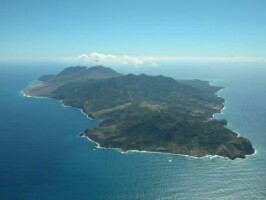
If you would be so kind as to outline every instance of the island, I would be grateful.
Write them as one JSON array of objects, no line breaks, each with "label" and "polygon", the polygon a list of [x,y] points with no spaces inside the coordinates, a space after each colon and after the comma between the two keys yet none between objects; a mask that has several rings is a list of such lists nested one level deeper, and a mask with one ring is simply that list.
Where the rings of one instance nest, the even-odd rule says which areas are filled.
[{"label": "island", "polygon": [[64,105],[79,108],[90,117],[99,120],[99,127],[84,130],[83,135],[98,143],[101,147],[110,148],[118,148],[122,151],[136,150],[141,151],[159,152],[194,156],[201,157],[208,155],[216,155],[232,159],[243,158],[254,153],[255,150],[250,141],[246,138],[240,136],[235,132],[226,127],[228,121],[214,119],[213,115],[220,112],[224,106],[224,100],[216,94],[222,87],[210,85],[208,81],[198,80],[176,80],[173,78],[160,75],[156,76],[152,76],[144,74],[137,75],[131,74],[122,74],[103,66],[93,66],[91,67],[78,66],[74,67],[69,67],[65,69],[57,75],[45,75],[39,78],[39,82],[24,90],[25,95],[43,97],[47,97],[55,99],[62,100]]}]

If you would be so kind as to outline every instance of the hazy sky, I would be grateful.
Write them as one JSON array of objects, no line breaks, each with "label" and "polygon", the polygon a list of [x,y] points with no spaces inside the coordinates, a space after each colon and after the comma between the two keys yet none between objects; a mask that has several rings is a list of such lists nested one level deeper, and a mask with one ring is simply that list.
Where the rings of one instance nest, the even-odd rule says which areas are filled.
[{"label": "hazy sky", "polygon": [[141,56],[153,56],[204,57],[255,57],[261,58],[266,57],[266,0],[138,0],[0,0],[0,59],[12,59],[25,58],[29,59],[42,58],[71,57],[94,52],[105,54]]}]

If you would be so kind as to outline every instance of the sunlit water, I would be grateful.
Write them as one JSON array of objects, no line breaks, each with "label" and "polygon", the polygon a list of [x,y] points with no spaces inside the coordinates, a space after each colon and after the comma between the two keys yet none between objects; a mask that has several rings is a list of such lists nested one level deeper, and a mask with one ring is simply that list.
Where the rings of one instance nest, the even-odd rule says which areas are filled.
[{"label": "sunlit water", "polygon": [[123,72],[129,72],[155,74],[161,73],[178,78],[200,78],[212,81],[213,84],[225,86],[226,88],[218,93],[226,100],[226,108],[222,114],[215,117],[228,119],[228,126],[251,140],[257,151],[256,155],[243,160],[238,159],[233,161],[220,158],[208,158],[198,159],[182,156],[142,153],[132,153],[122,154],[117,151],[111,150],[96,149],[94,144],[83,138],[78,137],[79,132],[89,127],[96,126],[97,122],[89,120],[78,109],[62,107],[60,102],[49,99],[24,98],[20,91],[38,78],[41,74],[58,72],[63,66],[47,68],[48,64],[35,66],[1,64],[0,71],[0,200],[17,199],[21,200],[74,199],[143,199],[147,200],[168,199],[266,199],[266,193],[266,77],[266,66],[238,65],[231,65],[227,64],[215,66],[181,65],[173,65],[169,67],[131,69],[127,68],[119,68]]}]

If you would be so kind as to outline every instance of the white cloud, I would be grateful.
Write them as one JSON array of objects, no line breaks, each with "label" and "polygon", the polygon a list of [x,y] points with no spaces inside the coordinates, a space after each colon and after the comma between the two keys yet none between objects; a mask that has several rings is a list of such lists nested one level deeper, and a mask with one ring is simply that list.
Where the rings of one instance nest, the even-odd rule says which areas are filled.
[{"label": "white cloud", "polygon": [[126,65],[132,65],[136,67],[139,67],[146,64],[149,65],[153,66],[157,66],[157,58],[149,56],[137,56],[121,55],[105,54],[94,52],[93,53],[87,54],[83,54],[79,56],[80,59],[91,62],[96,63],[104,63],[102,64],[109,63],[116,63]]},{"label": "white cloud", "polygon": [[113,63],[114,64],[131,65],[136,67],[140,67],[145,65],[148,66],[154,67],[158,67],[160,62],[265,62],[264,58],[257,57],[241,56],[135,56],[123,55],[105,54],[94,52],[93,53],[87,54],[83,54],[79,56],[79,59],[90,62],[90,63],[107,64]]}]

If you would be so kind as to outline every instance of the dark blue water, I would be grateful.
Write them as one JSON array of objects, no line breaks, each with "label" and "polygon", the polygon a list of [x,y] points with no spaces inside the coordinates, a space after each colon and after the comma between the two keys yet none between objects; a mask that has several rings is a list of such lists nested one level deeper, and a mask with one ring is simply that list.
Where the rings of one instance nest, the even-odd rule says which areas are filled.
[{"label": "dark blue water", "polygon": [[42,74],[59,72],[64,66],[56,64],[11,64],[1,64],[0,71],[0,200],[17,199],[21,200],[58,199],[145,199],[149,200],[160,199],[266,199],[266,193],[266,78],[266,66],[256,65],[234,65],[224,64],[220,66],[185,65],[166,68],[120,69],[125,72],[134,71],[138,73],[145,72],[151,74],[157,74],[161,73],[179,78],[203,78],[211,81],[215,84],[223,85],[227,88],[219,93],[226,99],[226,108],[223,114],[216,117],[228,119],[229,126],[251,140],[257,150],[257,154],[246,159],[232,161],[227,159],[215,158],[194,159],[190,157],[142,153],[134,153],[122,154],[113,150],[96,149],[94,144],[83,138],[78,137],[79,132],[88,127],[94,126],[98,123],[87,119],[78,109],[62,107],[60,102],[49,99],[39,99],[22,97],[20,91]]}]

